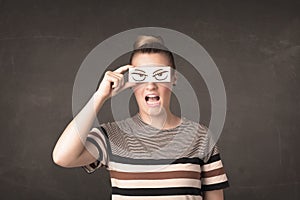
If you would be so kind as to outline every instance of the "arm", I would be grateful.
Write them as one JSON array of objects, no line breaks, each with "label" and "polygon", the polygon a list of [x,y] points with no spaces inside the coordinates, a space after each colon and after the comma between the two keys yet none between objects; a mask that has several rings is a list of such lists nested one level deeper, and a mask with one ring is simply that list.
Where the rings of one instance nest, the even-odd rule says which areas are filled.
[{"label": "arm", "polygon": [[84,107],[68,125],[63,132],[56,144],[52,154],[53,160],[56,164],[65,167],[72,167],[83,166],[91,163],[97,160],[97,151],[94,146],[87,150],[86,145],[86,139],[90,131],[99,111],[106,100],[118,92],[126,88],[124,87],[123,74],[121,74],[133,66],[126,65],[112,72],[110,71],[106,72],[104,77],[99,87],[92,97]]},{"label": "arm", "polygon": [[203,192],[204,200],[223,200],[224,198],[223,189],[229,187],[229,183],[221,159],[219,151],[217,147],[218,146],[214,146],[210,153],[209,158],[205,164],[201,166],[202,174],[201,173],[202,188]]},{"label": "arm", "polygon": [[223,189],[219,189],[221,190],[216,190],[208,191],[204,192],[204,200],[224,200]]},{"label": "arm", "polygon": [[93,96],[80,112],[77,115],[68,125],[58,140],[53,151],[53,161],[58,165],[65,167],[72,167],[84,165],[95,161],[97,158],[96,151],[95,153],[91,153],[85,148],[85,144],[87,136],[97,115],[97,111],[101,108],[105,100],[101,95],[97,101],[97,92]]}]

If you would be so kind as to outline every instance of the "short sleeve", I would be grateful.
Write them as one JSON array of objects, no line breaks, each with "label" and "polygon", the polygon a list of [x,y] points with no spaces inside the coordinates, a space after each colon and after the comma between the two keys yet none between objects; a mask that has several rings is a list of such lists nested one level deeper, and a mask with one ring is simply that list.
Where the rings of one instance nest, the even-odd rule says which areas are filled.
[{"label": "short sleeve", "polygon": [[201,175],[202,191],[208,191],[222,189],[229,187],[229,183],[221,160],[220,154],[216,146],[215,145],[208,157],[207,161],[201,165]]},{"label": "short sleeve", "polygon": [[94,148],[97,153],[97,159],[95,162],[88,164],[90,165],[83,166],[83,168],[87,173],[91,173],[95,171],[99,168],[103,166],[107,166],[108,164],[108,147],[107,136],[105,135],[102,127],[93,128],[88,135],[86,141],[86,148],[89,149]]}]

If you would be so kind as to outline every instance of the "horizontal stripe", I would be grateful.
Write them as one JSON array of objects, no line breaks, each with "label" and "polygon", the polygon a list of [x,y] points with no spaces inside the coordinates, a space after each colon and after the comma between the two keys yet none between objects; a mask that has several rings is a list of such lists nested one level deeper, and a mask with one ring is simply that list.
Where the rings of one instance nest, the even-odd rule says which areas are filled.
[{"label": "horizontal stripe", "polygon": [[112,196],[112,200],[146,200],[202,200],[202,196],[198,195],[181,195],[163,196],[125,196],[114,194]]},{"label": "horizontal stripe", "polygon": [[111,161],[110,163],[109,170],[124,172],[154,172],[161,171],[159,172],[175,171],[179,170],[184,171],[189,171],[200,172],[200,166],[196,164],[183,164],[163,165],[134,165],[128,164],[116,163]]},{"label": "horizontal stripe", "polygon": [[211,185],[202,185],[202,190],[205,191],[217,190],[222,189],[229,187],[229,183],[230,182],[226,181],[225,182],[213,184]]},{"label": "horizontal stripe", "polygon": [[128,173],[124,172],[110,171],[110,175],[112,179],[113,178],[123,180],[153,180],[168,179],[185,178],[196,179],[200,179],[200,173],[198,172],[183,171],[163,172],[157,172],[137,173]]},{"label": "horizontal stripe", "polygon": [[209,171],[221,168],[223,167],[221,160],[208,164],[206,164],[201,167],[202,171],[206,172]]},{"label": "horizontal stripe", "polygon": [[104,138],[103,137],[103,136],[98,135],[102,133],[91,132],[90,131],[89,136],[93,136],[97,138],[99,141],[100,143],[101,141],[101,145],[102,143],[105,147],[106,149],[107,147],[107,145]]},{"label": "horizontal stripe", "polygon": [[205,185],[209,185],[218,183],[227,181],[227,177],[226,174],[223,174],[221,175],[208,178],[203,178],[202,180],[202,184]]},{"label": "horizontal stripe", "polygon": [[87,141],[91,143],[97,148],[98,152],[98,156],[97,160],[101,161],[103,159],[103,155],[101,147],[99,145],[93,138],[89,137],[88,136]]},{"label": "horizontal stripe", "polygon": [[100,166],[100,162],[101,161],[97,160],[95,162],[85,166],[82,166],[83,169],[88,173],[92,173]]},{"label": "horizontal stripe", "polygon": [[[205,157],[205,162],[201,159],[203,155],[201,154],[208,144],[205,139],[207,130],[204,134],[194,131],[190,138],[196,138],[198,142],[190,143],[190,140],[183,137],[178,139],[175,135],[191,130],[189,129],[198,123],[183,127],[183,129],[177,129],[173,131],[159,132],[163,136],[157,135],[151,135],[151,132],[147,126],[143,125],[134,126],[131,121],[124,121],[121,125],[127,130],[139,128],[144,131],[138,135],[141,141],[137,141],[136,137],[129,132],[122,133],[122,129],[119,128],[120,124],[110,123],[103,124],[103,127],[98,127],[89,135],[97,142],[101,149],[105,150],[106,160],[111,176],[111,181],[113,188],[113,193],[112,197],[119,197],[127,200],[131,198],[145,199],[149,198],[158,199],[174,199],[177,197],[189,198],[193,199],[202,196],[182,194],[169,194],[171,190],[178,189],[185,192],[187,188],[198,189],[201,195],[202,188],[206,190],[218,189],[224,187],[228,184],[219,153],[215,147],[211,153],[216,154],[209,157]],[[169,143],[172,141],[170,148],[166,152],[160,151],[154,155],[147,154],[148,151],[157,150]],[[190,149],[183,149],[187,144]],[[179,155],[183,155],[187,156],[181,159]],[[96,153],[96,146],[92,148]],[[119,192],[119,194],[114,194],[114,192]],[[174,137],[178,140],[173,141]],[[110,145],[113,145],[111,149]],[[109,135],[110,141],[108,139]]]},{"label": "horizontal stripe", "polygon": [[[100,129],[101,133],[103,133],[106,137],[107,139],[108,137],[108,135],[106,129],[104,127],[100,126]],[[99,131],[99,128],[97,128],[98,129]]]},{"label": "horizontal stripe", "polygon": [[[96,144],[100,147],[101,151],[106,151],[106,146],[103,142],[102,140],[95,136],[90,133],[87,138],[88,141],[89,138],[94,140]],[[92,133],[95,134],[97,133]]]},{"label": "horizontal stripe", "polygon": [[154,196],[173,195],[202,195],[201,189],[189,187],[173,188],[153,188],[133,189],[124,189],[113,187],[112,188],[112,194],[117,194],[127,196]]},{"label": "horizontal stripe", "polygon": [[201,177],[206,178],[212,177],[220,175],[225,174],[224,168],[220,168],[218,169],[212,170],[207,172],[203,172],[201,173]]},{"label": "horizontal stripe", "polygon": [[96,161],[95,162],[90,164],[89,166],[93,168],[94,169],[98,167],[100,163],[100,161],[98,160]]},{"label": "horizontal stripe", "polygon": [[89,134],[95,133],[94,134],[95,136],[99,138],[101,138],[103,134],[101,132],[98,128],[92,128]]},{"label": "horizontal stripe", "polygon": [[128,164],[147,165],[151,164],[152,165],[158,165],[177,164],[181,164],[188,163],[201,165],[204,164],[203,160],[200,160],[202,159],[196,157],[192,158],[186,158],[188,157],[176,159],[138,159],[123,157],[115,155],[112,155],[111,157],[111,161],[119,163]]},{"label": "horizontal stripe", "polygon": [[206,163],[207,164],[208,164],[221,160],[220,154],[214,154],[216,155],[212,155]]},{"label": "horizontal stripe", "polygon": [[[95,143],[99,144],[97,148],[100,156],[99,156],[104,163],[105,161],[105,165],[107,165],[108,160],[107,149],[107,145],[106,141],[104,137],[105,137],[98,129],[94,128],[93,128],[91,132],[89,134],[87,138],[88,141],[90,137],[91,138],[96,142],[93,143],[96,147],[96,145]],[[100,148],[100,149],[98,148],[99,146]]]},{"label": "horizontal stripe", "polygon": [[194,187],[201,188],[201,183],[200,179],[186,179],[182,178],[178,179],[174,178],[175,179],[169,179],[149,180],[121,180],[113,178],[111,178],[111,183],[113,187],[126,188],[159,188],[178,187]]},{"label": "horizontal stripe", "polygon": [[91,131],[92,136],[94,136],[98,138],[100,140],[95,140],[97,141],[101,141],[101,143],[105,145],[105,149],[108,150],[108,154],[112,154],[111,153],[110,141],[109,141],[107,133],[105,129],[101,126],[96,128],[93,128]]}]

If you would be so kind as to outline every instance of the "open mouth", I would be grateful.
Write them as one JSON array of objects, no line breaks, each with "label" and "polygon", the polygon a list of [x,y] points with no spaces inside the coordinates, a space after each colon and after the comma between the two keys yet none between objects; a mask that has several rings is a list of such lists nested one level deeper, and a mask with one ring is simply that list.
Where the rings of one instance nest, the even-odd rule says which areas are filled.
[{"label": "open mouth", "polygon": [[149,105],[155,106],[160,104],[160,97],[156,95],[147,95],[145,98],[146,103]]}]

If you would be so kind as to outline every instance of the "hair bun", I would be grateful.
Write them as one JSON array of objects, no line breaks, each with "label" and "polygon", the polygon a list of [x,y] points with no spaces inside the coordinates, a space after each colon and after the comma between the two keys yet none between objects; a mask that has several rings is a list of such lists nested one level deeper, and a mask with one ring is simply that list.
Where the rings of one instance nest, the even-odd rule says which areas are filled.
[{"label": "hair bun", "polygon": [[134,50],[138,49],[147,48],[153,48],[162,49],[166,49],[165,45],[164,47],[164,42],[162,38],[159,36],[151,36],[141,35],[143,36],[138,36],[138,37],[135,43],[134,44]]},{"label": "hair bun", "polygon": [[176,68],[173,55],[171,51],[165,46],[163,39],[159,36],[139,35],[141,36],[138,36],[133,46],[133,48],[134,48],[130,57],[130,65],[131,63],[132,65],[134,56],[138,53],[158,53],[162,54],[168,58],[169,60],[169,64],[172,68],[176,69]]}]

